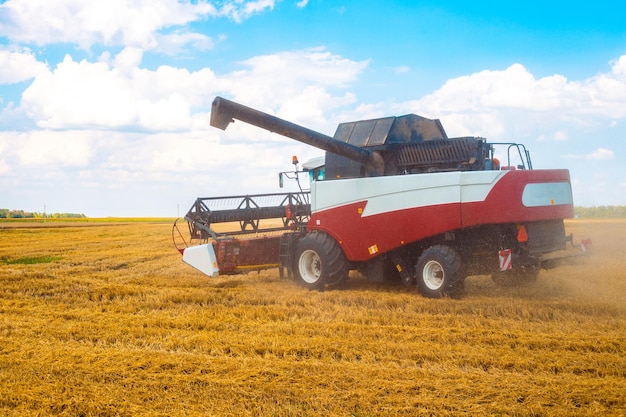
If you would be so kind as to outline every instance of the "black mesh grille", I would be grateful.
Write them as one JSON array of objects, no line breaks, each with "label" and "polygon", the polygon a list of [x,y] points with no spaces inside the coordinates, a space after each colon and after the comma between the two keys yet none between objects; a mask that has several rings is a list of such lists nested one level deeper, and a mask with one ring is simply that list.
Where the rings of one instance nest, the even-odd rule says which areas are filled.
[{"label": "black mesh grille", "polygon": [[398,167],[403,168],[425,166],[435,166],[439,165],[448,166],[462,164],[474,164],[480,157],[479,147],[483,142],[472,137],[466,138],[458,138],[426,141],[418,143],[410,143],[401,145],[396,149],[397,153],[396,163]]}]

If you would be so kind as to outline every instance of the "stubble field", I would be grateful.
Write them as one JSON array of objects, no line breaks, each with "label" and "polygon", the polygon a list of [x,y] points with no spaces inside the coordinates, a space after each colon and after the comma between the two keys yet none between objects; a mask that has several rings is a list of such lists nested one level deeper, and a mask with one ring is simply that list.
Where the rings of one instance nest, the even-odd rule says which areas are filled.
[{"label": "stubble field", "polygon": [[462,299],[425,299],[412,288],[369,284],[354,273],[345,289],[320,292],[308,291],[287,280],[280,280],[277,270],[209,279],[183,263],[171,244],[169,223],[152,222],[40,225],[0,223],[0,415],[135,416],[365,416],[466,415],[552,416],[625,415],[626,407],[626,221],[567,221],[567,231],[594,240],[594,256],[542,272],[537,283],[530,287],[501,289],[487,277],[469,277]]}]

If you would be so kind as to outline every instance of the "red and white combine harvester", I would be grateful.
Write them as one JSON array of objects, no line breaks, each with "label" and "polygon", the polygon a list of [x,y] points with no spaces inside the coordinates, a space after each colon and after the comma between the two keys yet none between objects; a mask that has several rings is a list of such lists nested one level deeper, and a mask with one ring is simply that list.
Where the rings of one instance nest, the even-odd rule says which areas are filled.
[{"label": "red and white combine harvester", "polygon": [[[400,281],[407,285],[416,284],[425,297],[438,297],[453,294],[462,288],[464,279],[469,275],[490,274],[496,282],[504,284],[535,280],[540,269],[557,259],[570,256],[577,250],[566,250],[568,240],[574,247],[572,236],[565,233],[564,219],[573,217],[574,211],[569,172],[563,169],[533,169],[529,153],[523,145],[512,143],[487,143],[484,138],[470,137],[448,138],[440,122],[412,114],[339,124],[334,138],[217,96],[213,103],[210,125],[225,130],[232,121],[239,120],[316,147],[326,151],[325,157],[303,165],[301,172],[294,157],[295,171],[280,173],[281,187],[284,176],[299,180],[299,174],[308,173],[310,189],[292,193],[263,194],[197,199],[185,217],[190,234],[189,245],[175,222],[172,234],[185,262],[208,275],[278,267],[282,277],[285,271],[307,288],[318,289],[343,283],[351,270],[358,270],[371,281]],[[236,224],[235,230],[217,232],[214,226],[219,223]],[[503,166],[495,157],[497,147],[503,148]]]}]

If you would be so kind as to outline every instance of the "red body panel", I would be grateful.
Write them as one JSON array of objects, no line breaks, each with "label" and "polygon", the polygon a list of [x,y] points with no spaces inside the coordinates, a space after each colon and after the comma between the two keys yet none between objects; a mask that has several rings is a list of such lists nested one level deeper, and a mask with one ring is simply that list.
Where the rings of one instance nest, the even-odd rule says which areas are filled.
[{"label": "red body panel", "polygon": [[212,243],[220,269],[220,273],[231,273],[236,272],[240,269],[260,269],[277,266],[279,258],[279,248],[280,236],[271,236],[267,237],[244,239],[238,239],[234,238],[217,240]]},{"label": "red body panel", "polygon": [[[310,229],[322,230],[335,238],[340,243],[348,260],[367,260],[376,255],[424,238],[460,228],[460,203],[422,207],[398,211],[366,217],[361,217],[358,213],[358,208],[365,208],[366,202],[361,202],[326,211],[313,215],[309,224]],[[310,227],[319,218],[323,227]]]},{"label": "red body panel", "polygon": [[558,182],[570,182],[568,170],[520,170],[512,171],[495,184],[485,200],[481,202],[462,203],[462,227],[469,227],[482,224],[541,221],[546,220],[570,218],[574,216],[574,209],[572,204],[545,205],[534,207],[527,207],[522,204],[522,196],[526,184]]},{"label": "red body panel", "polygon": [[[477,185],[487,191],[480,201],[463,202],[465,186],[472,187],[474,183],[463,183],[465,177],[461,176],[456,201],[425,205],[416,200],[416,206],[363,216],[369,200],[358,201],[314,211],[308,224],[308,229],[324,231],[335,238],[342,247],[347,258],[352,261],[364,261],[381,254],[400,247],[429,237],[464,228],[485,224],[508,223],[519,223],[573,217],[573,206],[570,199],[567,204],[542,203],[529,207],[523,205],[523,194],[527,184],[564,183],[569,189],[569,174],[567,170],[521,170],[508,172],[496,178],[493,184],[481,183]],[[475,193],[466,193],[476,200]],[[404,198],[403,193],[397,193],[399,198]],[[443,200],[450,197],[449,192]]]}]

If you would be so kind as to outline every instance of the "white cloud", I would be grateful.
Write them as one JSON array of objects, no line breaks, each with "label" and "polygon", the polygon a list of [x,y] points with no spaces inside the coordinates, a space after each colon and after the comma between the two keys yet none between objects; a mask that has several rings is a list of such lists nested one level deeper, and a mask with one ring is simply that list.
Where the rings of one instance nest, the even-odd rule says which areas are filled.
[{"label": "white cloud", "polygon": [[135,47],[144,50],[154,49],[169,54],[173,54],[187,47],[197,50],[205,50],[213,47],[213,39],[203,34],[189,31],[186,25],[210,17],[227,17],[240,22],[266,10],[273,10],[275,0],[259,0],[249,1],[237,0],[222,2],[219,9],[212,2],[205,0],[120,0],[98,1],[70,0],[8,0],[0,5],[0,32],[14,42],[25,44],[45,45],[59,43],[70,43],[78,45],[81,49],[88,50],[94,45]]},{"label": "white cloud", "polygon": [[425,103],[443,113],[451,111],[468,110],[475,110],[479,108],[510,108],[534,110],[545,110],[561,106],[561,96],[555,92],[562,91],[567,82],[565,78],[559,75],[543,78],[538,80],[520,64],[515,64],[502,71],[495,71],[487,70],[449,80],[436,92],[422,99]]},{"label": "white cloud", "polygon": [[163,66],[154,71],[144,70],[137,67],[141,59],[141,50],[134,48],[126,48],[116,56],[111,67],[106,56],[101,57],[101,62],[73,61],[69,55],[53,70],[38,76],[22,95],[22,107],[40,127],[50,129],[99,127],[107,129],[118,128],[134,128],[153,130],[177,130],[190,128],[192,121],[191,112],[194,107],[208,107],[211,98],[211,91],[215,90],[216,77],[210,70],[206,69],[190,73],[186,70]]},{"label": "white cloud", "polygon": [[445,121],[445,127],[452,126],[453,135],[477,134],[497,137],[506,133],[524,137],[532,135],[545,139],[551,137],[555,140],[564,140],[571,136],[569,129],[578,130],[599,122],[608,123],[626,117],[626,55],[613,62],[610,71],[582,81],[571,81],[559,74],[537,78],[520,64],[514,64],[503,70],[488,70],[448,80],[440,89],[418,100],[405,103],[406,107],[418,113],[435,115]]},{"label": "white cloud", "polygon": [[141,133],[107,132],[94,130],[62,131],[0,132],[0,188],[18,196],[20,203],[15,207],[31,209],[44,201],[56,211],[84,212],[92,216],[114,215],[118,213],[173,215],[178,201],[183,214],[196,197],[206,195],[220,195],[236,193],[275,192],[277,187],[277,171],[290,168],[291,154],[307,157],[301,150],[309,147],[295,143],[287,148],[281,143],[220,143],[218,129],[212,129],[182,133]]},{"label": "white cloud", "polygon": [[356,81],[357,77],[368,64],[368,61],[355,62],[332,53],[321,47],[302,50],[282,52],[274,54],[254,57],[243,62],[243,64],[251,68],[257,75],[271,78],[280,78],[288,73],[296,73],[298,81],[303,83],[312,82],[317,84],[339,86],[345,87],[350,83]]},{"label": "white cloud", "polygon": [[163,66],[150,70],[141,68],[142,49],[127,47],[114,57],[104,52],[95,63],[84,60],[77,62],[68,55],[52,70],[41,73],[23,93],[20,109],[30,116],[39,127],[46,129],[63,129],[90,128],[165,131],[179,131],[201,128],[207,125],[211,101],[218,92],[253,107],[273,111],[281,117],[293,119],[297,122],[328,128],[328,112],[351,104],[355,99],[354,95],[345,91],[345,87],[357,79],[367,62],[355,62],[330,53],[321,48],[285,52],[252,58],[242,63],[245,69],[219,76],[207,68],[192,72],[185,69]]},{"label": "white cloud", "polygon": [[590,153],[581,155],[575,154],[569,154],[564,156],[565,158],[572,159],[594,160],[601,161],[611,160],[614,159],[615,155],[613,151],[609,149],[603,148],[598,148]]},{"label": "white cloud", "polygon": [[9,174],[11,170],[9,166],[4,159],[0,159],[0,175],[4,175],[2,176]]},{"label": "white cloud", "polygon": [[291,121],[296,121],[308,127],[312,127],[327,130],[335,127],[328,124],[328,112],[354,103],[356,99],[353,94],[347,93],[340,97],[336,97],[330,94],[327,90],[320,86],[313,85],[305,87],[297,94],[285,99],[281,104],[277,112],[278,117]]},{"label": "white cloud", "polygon": [[148,127],[152,130],[160,131],[169,130],[178,126],[182,128],[189,128],[191,121],[190,109],[188,103],[180,94],[174,93],[167,97],[156,101],[146,100],[140,100],[137,104],[138,125]]},{"label": "white cloud", "polygon": [[126,47],[115,57],[114,61],[114,65],[115,69],[124,74],[132,74],[132,71],[138,67],[141,63],[143,53],[141,49],[137,48],[130,47]]},{"label": "white cloud", "polygon": [[46,170],[82,167],[87,166],[94,154],[90,135],[80,131],[70,131],[58,132],[41,130],[43,131],[15,132],[0,132],[0,155],[7,166],[11,166],[17,171],[23,168],[31,169],[33,168]]},{"label": "white cloud", "polygon": [[174,56],[184,51],[186,47],[195,52],[209,50],[213,48],[215,44],[212,38],[203,34],[181,30],[178,30],[164,35],[159,33],[155,34],[158,46],[156,48],[157,51],[168,55]]},{"label": "white cloud", "polygon": [[297,2],[296,3],[296,7],[301,8],[305,8],[308,4],[309,0],[301,0]]},{"label": "white cloud", "polygon": [[538,141],[553,141],[558,142],[567,141],[569,137],[569,136],[568,132],[564,131],[555,131],[549,134],[540,134],[537,138]]},{"label": "white cloud", "polygon": [[[97,62],[75,61],[68,55],[54,70],[41,74],[23,94],[22,106],[44,130],[4,133],[5,151],[0,152],[4,170],[26,173],[41,169],[48,176],[61,176],[54,181],[72,181],[91,188],[121,189],[156,182],[197,181],[199,177],[213,178],[211,187],[221,187],[223,192],[237,188],[249,192],[275,190],[275,172],[286,167],[292,154],[298,154],[303,160],[320,155],[321,151],[238,122],[226,135],[208,126],[210,104],[217,90],[230,97],[238,94],[243,84],[250,97],[266,100],[265,108],[285,119],[298,121],[308,127],[333,129],[337,124],[328,120],[328,111],[353,104],[355,96],[341,89],[356,79],[367,63],[350,61],[320,49],[287,52],[245,61],[245,69],[219,77],[207,68],[195,72],[163,65],[154,71],[138,68],[143,52],[137,48],[126,48],[116,56],[102,53]],[[271,71],[277,61],[291,68],[317,69],[304,71],[288,71],[278,80]],[[269,85],[276,93],[264,96]],[[334,89],[342,90],[342,96],[333,96]],[[66,169],[75,173],[62,179]],[[250,177],[250,168],[256,172],[254,182]],[[145,129],[160,133],[140,132]],[[258,189],[250,188],[253,181]]]},{"label": "white cloud", "polygon": [[81,48],[88,49],[94,44],[135,46],[147,49],[156,46],[155,33],[163,28],[186,24],[207,16],[216,16],[218,12],[213,5],[206,1],[144,0],[114,0],[104,1],[58,0],[35,1],[29,0],[8,0],[0,6],[4,16],[0,29],[11,39],[17,42],[42,45],[52,43],[68,42],[78,44]]},{"label": "white cloud", "polygon": [[15,51],[5,50],[0,50],[0,84],[11,84],[31,79],[47,70],[46,64],[39,62],[31,51],[27,49]]},{"label": "white cloud", "polygon": [[[345,96],[345,88],[357,81],[359,75],[368,66],[368,61],[353,61],[331,53],[323,48],[312,48],[298,51],[289,51],[254,57],[241,63],[247,69],[231,73],[224,77],[224,86],[231,92],[233,99],[257,108],[275,108],[283,106],[285,102],[297,96],[314,92],[316,88],[335,90],[341,90],[341,95]],[[325,113],[346,104],[345,99],[336,99],[330,99],[323,102],[313,101],[325,106]]]},{"label": "white cloud", "polygon": [[586,156],[586,159],[599,160],[610,160],[614,159],[614,153],[612,150],[604,148],[598,148],[590,154]]},{"label": "white cloud", "polygon": [[6,155],[6,149],[8,145],[8,141],[3,140],[3,136],[1,132],[0,134],[0,176],[4,176],[10,173],[11,169],[9,165],[4,157],[2,157]]},{"label": "white cloud", "polygon": [[612,74],[617,78],[619,78],[623,80],[626,79],[626,55],[620,57],[616,60],[612,62]]},{"label": "white cloud", "polygon": [[233,1],[226,1],[220,9],[218,14],[222,16],[227,16],[233,19],[234,21],[239,23],[255,14],[257,14],[267,9],[272,10],[276,1],[272,0],[255,0],[249,1],[235,0]]},{"label": "white cloud", "polygon": [[94,126],[111,127],[129,126],[135,124],[137,119],[137,112],[133,95],[133,87],[128,78],[121,77],[104,62],[90,63],[86,61],[75,62],[67,55],[54,71],[38,76],[24,92],[22,98],[22,105],[40,127],[53,129]]}]

